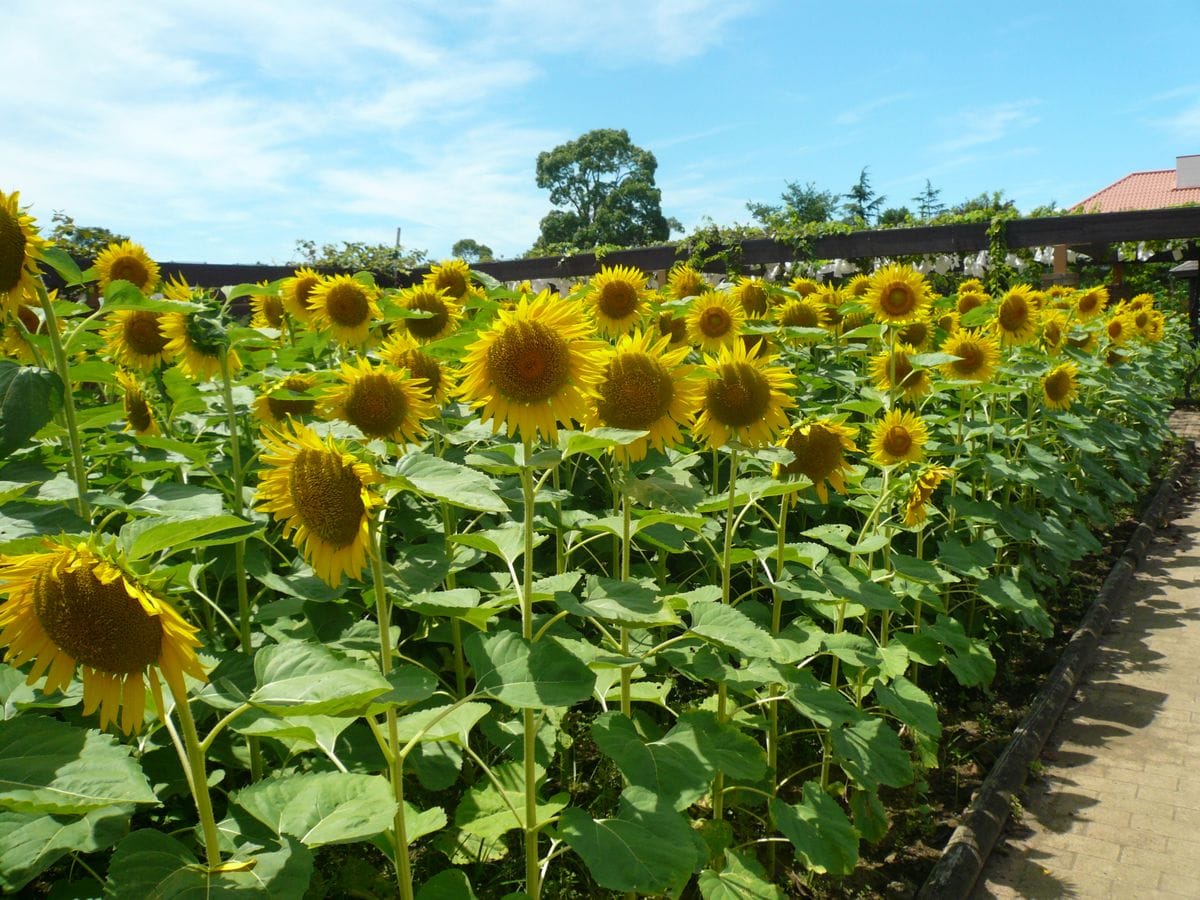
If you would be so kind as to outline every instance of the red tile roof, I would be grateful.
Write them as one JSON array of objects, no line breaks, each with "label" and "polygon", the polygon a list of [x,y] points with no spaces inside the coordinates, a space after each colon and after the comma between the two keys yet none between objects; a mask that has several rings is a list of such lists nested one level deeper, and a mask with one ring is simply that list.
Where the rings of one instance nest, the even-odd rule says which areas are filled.
[{"label": "red tile roof", "polygon": [[1081,201],[1072,208],[1092,212],[1112,212],[1129,210],[1158,209],[1190,203],[1200,203],[1200,187],[1176,188],[1176,168],[1132,173]]}]

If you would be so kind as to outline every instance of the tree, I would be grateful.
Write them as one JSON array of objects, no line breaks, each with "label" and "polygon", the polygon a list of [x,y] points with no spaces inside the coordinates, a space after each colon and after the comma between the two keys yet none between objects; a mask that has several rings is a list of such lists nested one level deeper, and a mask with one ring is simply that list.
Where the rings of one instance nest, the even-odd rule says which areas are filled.
[{"label": "tree", "polygon": [[465,238],[456,242],[451,249],[451,255],[467,262],[482,262],[494,260],[494,254],[491,248],[470,238]]},{"label": "tree", "polygon": [[1004,199],[1004,190],[1000,190],[989,193],[985,191],[974,198],[970,198],[951,208],[950,212],[955,215],[967,215],[974,214],[981,218],[988,217],[1003,212],[1017,213],[1014,201]]},{"label": "tree", "polygon": [[945,211],[945,206],[940,200],[941,190],[933,188],[930,179],[926,178],[924,189],[911,200],[917,206],[917,216],[919,220],[926,221],[935,217]]},{"label": "tree", "polygon": [[295,246],[300,258],[291,261],[291,265],[305,265],[354,271],[393,272],[421,265],[427,258],[425,250],[405,250],[401,245],[377,244],[368,244],[361,242],[342,242],[341,246],[329,243],[318,246],[311,240],[297,240]]},{"label": "tree", "polygon": [[746,206],[753,216],[768,228],[776,228],[780,225],[830,221],[838,208],[840,196],[834,192],[819,190],[812,181],[803,186],[796,182],[787,182],[785,191],[780,194],[781,204],[775,205],[748,202]]},{"label": "tree", "polygon": [[885,227],[894,227],[912,224],[914,220],[911,211],[905,206],[889,208],[883,211],[878,218],[878,225]]},{"label": "tree", "polygon": [[48,236],[54,243],[57,248],[64,250],[78,261],[90,262],[110,244],[130,240],[127,236],[115,233],[103,227],[83,226],[77,225],[71,216],[61,211],[54,211],[51,217],[54,227]]},{"label": "tree", "polygon": [[665,242],[678,223],[665,217],[661,208],[661,193],[654,181],[657,162],[653,154],[633,144],[624,129],[597,129],[538,155],[536,162],[537,187],[549,190],[551,203],[560,208],[551,210],[541,221],[541,232],[535,249],[588,248],[602,245],[641,246]]},{"label": "tree", "polygon": [[863,167],[857,183],[844,195],[847,201],[843,206],[849,224],[870,224],[877,217],[886,197],[882,195],[877,195],[871,187],[867,173],[869,167]]}]

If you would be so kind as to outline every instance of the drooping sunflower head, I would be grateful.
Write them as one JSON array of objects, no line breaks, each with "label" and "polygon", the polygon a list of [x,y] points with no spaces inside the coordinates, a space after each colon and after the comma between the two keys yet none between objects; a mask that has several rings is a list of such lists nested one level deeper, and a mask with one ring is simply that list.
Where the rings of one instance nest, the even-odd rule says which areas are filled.
[{"label": "drooping sunflower head", "polygon": [[111,323],[104,331],[107,352],[121,365],[143,371],[149,371],[162,364],[169,363],[173,357],[173,351],[168,349],[169,338],[161,332],[162,314],[151,310],[131,309],[113,311]]},{"label": "drooping sunflower head", "polygon": [[797,276],[790,281],[788,287],[802,298],[807,297],[818,292],[822,287],[821,283],[811,278],[802,276]]},{"label": "drooping sunflower head", "polygon": [[859,452],[854,443],[855,428],[826,419],[819,419],[807,424],[793,427],[778,444],[794,453],[794,459],[786,464],[776,464],[773,475],[780,480],[796,475],[803,475],[809,478],[821,503],[828,503],[827,483],[839,493],[846,491],[844,475],[851,467],[845,452]]},{"label": "drooping sunflower head", "polygon": [[698,296],[710,290],[711,287],[703,275],[690,265],[685,263],[678,263],[668,272],[666,289],[669,296],[675,299],[682,299]]},{"label": "drooping sunflower head", "polygon": [[491,420],[495,431],[503,425],[508,435],[518,434],[532,441],[539,433],[555,440],[559,422],[581,421],[586,414],[585,392],[598,376],[600,342],[592,339],[592,328],[581,305],[576,301],[564,300],[544,290],[535,297],[522,297],[514,309],[500,311],[495,322],[467,347],[460,394],[472,405],[480,408],[483,421]]},{"label": "drooping sunflower head", "polygon": [[959,320],[960,316],[956,309],[941,310],[936,316],[935,321],[936,327],[948,335],[955,333],[959,328]]},{"label": "drooping sunflower head", "polygon": [[959,358],[955,361],[946,364],[941,368],[946,377],[952,380],[982,383],[989,381],[998,368],[1000,355],[997,339],[993,334],[964,329],[956,332],[948,337],[943,343],[941,351]]},{"label": "drooping sunflower head", "polygon": [[718,356],[705,356],[705,368],[710,376],[704,387],[703,404],[692,431],[708,448],[715,449],[735,440],[750,447],[768,446],[787,425],[786,409],[795,406],[793,394],[795,376],[792,372],[756,350],[748,351],[741,341],[721,349]]},{"label": "drooping sunflower head", "polygon": [[145,675],[152,666],[158,669],[179,698],[185,695],[184,673],[202,682],[207,677],[195,654],[197,629],[188,624],[174,609],[88,541],[72,544],[46,539],[43,551],[19,556],[0,556],[0,592],[8,597],[0,607],[0,646],[8,647],[4,660],[17,668],[33,660],[27,683],[33,684],[45,675],[44,693],[68,688],[78,665],[82,670],[84,715],[98,711],[101,729],[116,721],[126,733],[138,731],[143,723],[146,691]]},{"label": "drooping sunflower head", "polygon": [[1044,292],[1044,306],[1058,309],[1070,309],[1073,305],[1074,290],[1064,285],[1051,285]]},{"label": "drooping sunflower head", "polygon": [[[250,304],[252,315],[250,325],[255,328],[269,328],[277,330],[283,330],[286,319],[286,310],[282,296],[278,293],[265,292],[252,295],[250,299]],[[266,288],[267,282],[260,282],[259,286]]]},{"label": "drooping sunflower head", "polygon": [[1130,310],[1150,310],[1154,308],[1155,298],[1153,294],[1147,293],[1141,293],[1131,298],[1126,305]]},{"label": "drooping sunflower head", "polygon": [[1165,332],[1165,316],[1157,310],[1150,310],[1146,323],[1141,328],[1141,334],[1148,341],[1153,342],[1157,342],[1163,339]]},{"label": "drooping sunflower head", "polygon": [[425,423],[437,415],[426,386],[402,370],[385,365],[375,366],[363,359],[342,363],[340,375],[342,384],[323,397],[326,416],[351,423],[369,438],[382,438],[404,443],[418,442],[426,433]]},{"label": "drooping sunflower head", "polygon": [[910,266],[888,265],[876,271],[872,277],[871,289],[865,299],[878,321],[886,323],[904,324],[921,317],[929,304],[929,292],[925,277]]},{"label": "drooping sunflower head", "polygon": [[266,433],[260,461],[267,469],[261,474],[256,497],[259,509],[270,514],[282,524],[284,537],[291,538],[319,578],[335,587],[345,574],[355,579],[360,578],[370,551],[370,524],[373,509],[382,503],[372,487],[382,479],[372,466],[360,461],[343,446],[330,437],[323,441],[309,428],[292,421],[283,431]]},{"label": "drooping sunflower head", "polygon": [[199,381],[207,381],[217,376],[221,370],[221,353],[225,351],[230,374],[240,370],[242,363],[235,349],[229,346],[228,337],[218,321],[212,318],[195,313],[162,313],[159,319],[160,334],[168,341],[164,351],[175,359],[180,371],[187,377]]},{"label": "drooping sunflower head", "polygon": [[1069,328],[1067,316],[1062,310],[1051,309],[1044,312],[1041,317],[1041,346],[1049,354],[1053,355],[1059,353],[1066,342]]},{"label": "drooping sunflower head", "polygon": [[300,419],[314,414],[317,399],[309,394],[316,385],[316,377],[310,373],[302,372],[294,372],[277,381],[265,385],[253,403],[253,411],[256,418],[261,422],[268,425],[279,425],[285,423],[290,416]]},{"label": "drooping sunflower head", "polygon": [[1126,313],[1110,316],[1105,325],[1105,330],[1110,346],[1119,346],[1124,344],[1139,331],[1133,321],[1133,317]]},{"label": "drooping sunflower head", "polygon": [[27,299],[32,300],[35,296],[34,280],[38,272],[37,264],[42,252],[49,244],[37,231],[34,218],[21,210],[18,204],[19,191],[7,195],[0,190],[0,306],[11,311]]},{"label": "drooping sunflower head", "polygon": [[897,336],[899,342],[910,346],[917,350],[924,349],[931,344],[933,337],[933,324],[929,318],[923,317],[915,320],[901,328]]},{"label": "drooping sunflower head", "polygon": [[964,291],[960,289],[956,303],[956,310],[960,316],[964,315],[974,309],[987,304],[991,299],[983,290],[978,290]]},{"label": "drooping sunflower head", "polygon": [[447,296],[459,304],[463,303],[472,290],[471,281],[471,270],[467,263],[460,259],[455,258],[432,265],[429,272],[424,277],[424,282],[438,291],[445,291]]},{"label": "drooping sunflower head", "polygon": [[916,355],[916,349],[910,345],[900,344],[895,347],[894,351],[886,351],[873,357],[871,364],[871,373],[878,389],[882,391],[899,391],[906,399],[914,400],[930,392],[933,386],[928,370],[920,369],[913,365],[911,357]]},{"label": "drooping sunflower head", "polygon": [[298,321],[307,323],[312,320],[314,309],[312,293],[324,278],[321,274],[308,267],[301,267],[295,271],[293,276],[284,280],[281,289],[284,306]]},{"label": "drooping sunflower head", "polygon": [[1017,285],[1010,289],[1001,297],[996,314],[996,327],[1002,341],[1007,344],[1025,344],[1037,334],[1038,310],[1033,294],[1033,290],[1027,285]]},{"label": "drooping sunflower head", "polygon": [[160,433],[154,417],[152,408],[141,386],[136,379],[123,370],[118,370],[116,374],[117,381],[123,391],[123,400],[126,422],[126,431],[131,431],[139,435],[156,435]]},{"label": "drooping sunflower head", "polygon": [[141,245],[128,240],[108,245],[94,260],[99,280],[99,286],[102,293],[114,281],[123,280],[131,283],[145,294],[151,293],[159,283],[160,273],[158,265],[152,260]]},{"label": "drooping sunflower head", "polygon": [[1078,370],[1074,363],[1068,361],[1060,364],[1048,372],[1042,379],[1043,396],[1045,404],[1048,408],[1061,410],[1069,409],[1078,391]]},{"label": "drooping sunflower head", "polygon": [[1076,292],[1075,300],[1075,316],[1082,321],[1087,321],[1094,318],[1102,313],[1107,305],[1109,298],[1107,288],[1099,286]]},{"label": "drooping sunflower head", "polygon": [[929,466],[920,473],[915,480],[906,502],[904,517],[904,525],[915,528],[925,522],[927,517],[926,507],[937,488],[945,479],[950,477],[954,474],[953,469],[940,466]]},{"label": "drooping sunflower head", "polygon": [[428,318],[406,318],[399,320],[406,332],[417,342],[429,343],[447,336],[457,330],[462,317],[462,307],[444,288],[438,289],[428,282],[403,290],[400,296],[403,307],[408,310],[431,313]]},{"label": "drooping sunflower head", "polygon": [[766,316],[770,303],[770,287],[764,280],[758,277],[744,277],[739,277],[733,289],[733,295],[740,302],[747,317],[752,318],[762,318]]},{"label": "drooping sunflower head", "polygon": [[606,427],[649,432],[646,436],[628,444],[614,447],[614,455],[620,460],[635,461],[644,458],[649,448],[662,449],[682,443],[683,437],[680,426],[686,424],[698,409],[704,384],[698,377],[694,366],[681,364],[689,351],[687,345],[671,349],[668,337],[640,331],[621,337],[615,347],[605,352],[598,379],[590,389],[588,413],[585,423],[588,427]]},{"label": "drooping sunflower head", "polygon": [[423,351],[418,343],[402,331],[395,331],[379,349],[380,359],[398,369],[407,369],[412,378],[422,383],[435,406],[440,407],[450,395],[456,392],[456,374],[449,364]]},{"label": "drooping sunflower head", "polygon": [[669,348],[674,349],[681,346],[689,346],[688,337],[687,320],[683,317],[676,317],[672,311],[662,311],[658,317],[658,329],[660,334],[670,338]]},{"label": "drooping sunflower head", "polygon": [[311,318],[314,327],[328,332],[339,342],[348,346],[359,347],[368,342],[372,323],[380,320],[381,312],[377,302],[378,288],[347,275],[336,275],[321,281],[310,294]]},{"label": "drooping sunflower head", "polygon": [[727,292],[706,292],[694,300],[686,316],[689,340],[695,346],[706,352],[714,352],[735,342],[740,334],[745,322],[745,314],[741,304]]},{"label": "drooping sunflower head", "polygon": [[882,466],[901,465],[913,462],[918,462],[924,458],[924,447],[928,440],[928,432],[924,421],[912,412],[892,409],[873,427],[871,443],[871,458]]},{"label": "drooping sunflower head", "polygon": [[1068,346],[1084,353],[1090,354],[1095,353],[1099,346],[1099,337],[1097,331],[1092,329],[1081,329],[1075,328],[1069,333],[1067,339]]},{"label": "drooping sunflower head", "polygon": [[646,274],[631,266],[604,267],[592,280],[586,300],[597,326],[597,330],[603,335],[615,337],[632,331],[639,323],[645,312],[649,296]]},{"label": "drooping sunflower head", "polygon": [[[829,308],[811,296],[798,299],[791,299],[775,309],[776,322],[781,327],[822,328],[828,326],[829,316]],[[820,336],[804,338],[808,340],[819,340]]]}]

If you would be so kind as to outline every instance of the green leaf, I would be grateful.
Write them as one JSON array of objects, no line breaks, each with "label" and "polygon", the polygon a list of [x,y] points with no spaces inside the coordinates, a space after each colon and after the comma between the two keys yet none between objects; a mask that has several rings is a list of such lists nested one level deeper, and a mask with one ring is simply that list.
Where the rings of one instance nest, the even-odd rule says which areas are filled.
[{"label": "green leaf", "polygon": [[557,592],[554,597],[561,607],[576,615],[612,622],[632,628],[645,628],[678,623],[679,619],[672,609],[663,602],[652,582],[625,581],[589,575],[585,589],[585,599],[580,603],[572,593]]},{"label": "green leaf", "polygon": [[119,540],[123,552],[132,562],[143,559],[168,548],[174,553],[189,549],[236,542],[262,530],[260,526],[233,515],[220,514],[199,517],[151,516],[132,521],[121,529]]},{"label": "green leaf", "polygon": [[473,633],[464,640],[464,648],[476,676],[476,692],[494,697],[515,708],[542,708],[570,706],[591,697],[596,675],[578,658],[548,636],[534,643],[527,641],[513,632],[502,631],[492,634]]},{"label": "green leaf", "polygon": [[[451,535],[449,541],[471,547],[497,556],[515,568],[515,562],[524,554],[524,528],[521,523],[511,522],[494,529]],[[546,534],[538,533],[534,535],[534,547],[539,546],[546,538]]]},{"label": "green leaf", "polygon": [[846,875],[853,871],[858,859],[858,834],[839,804],[821,789],[817,782],[809,781],[804,784],[802,803],[788,804],[774,797],[769,804],[771,816],[776,825],[793,844],[797,857],[807,868],[820,873]]},{"label": "green leaf", "polygon": [[78,265],[72,256],[63,249],[51,246],[42,249],[40,253],[41,260],[50,266],[63,280],[67,286],[80,284],[83,280],[83,275]]},{"label": "green leaf", "polygon": [[210,872],[183,843],[160,831],[146,829],[130,833],[118,846],[109,864],[106,896],[117,898],[145,897],[149,900],[208,900],[213,897],[236,894],[258,893],[270,897],[303,897],[314,872],[312,852],[292,838],[286,837],[279,848],[257,853],[250,857],[241,856],[227,862],[253,858],[254,865],[245,871]]},{"label": "green leaf", "polygon": [[995,550],[983,542],[974,542],[966,546],[956,538],[946,538],[939,542],[937,558],[940,564],[949,569],[976,580],[982,580],[988,577],[988,570],[995,561]]},{"label": "green leaf", "polygon": [[977,686],[989,684],[995,674],[995,661],[986,643],[966,636],[963,626],[958,620],[939,614],[935,624],[924,623],[920,632],[936,640],[952,652],[945,662],[962,686]]},{"label": "green leaf", "polygon": [[477,629],[485,630],[489,621],[510,604],[506,601],[497,601],[481,604],[481,595],[479,591],[471,588],[457,588],[452,590],[425,592],[408,595],[402,594],[396,598],[396,605],[413,610],[425,616],[444,616],[463,620]]},{"label": "green leaf", "polygon": [[598,459],[604,451],[615,446],[624,446],[630,444],[647,435],[647,431],[630,430],[602,427],[583,432],[570,432],[560,439],[560,446],[564,460],[575,454],[584,453]]},{"label": "green leaf", "polygon": [[0,460],[25,445],[33,435],[45,425],[62,406],[64,395],[63,382],[55,372],[30,366],[20,366],[8,360],[0,360]]},{"label": "green leaf", "polygon": [[14,893],[68,852],[90,853],[105,849],[116,843],[127,831],[133,806],[115,805],[96,809],[80,817],[61,815],[56,816],[8,811],[0,811],[0,890]]},{"label": "green leaf", "polygon": [[801,670],[793,675],[786,694],[787,698],[800,713],[819,725],[830,728],[861,721],[866,715],[851,703],[843,694],[828,684],[820,682],[807,670]]},{"label": "green leaf", "polygon": [[263,780],[235,794],[232,800],[280,836],[291,835],[309,847],[352,842],[366,839],[392,828],[397,804],[388,780],[384,776],[333,772],[282,776]]},{"label": "green leaf", "polygon": [[254,666],[259,685],[248,699],[251,704],[279,715],[360,715],[377,698],[391,690],[392,686],[376,669],[366,664],[340,658],[321,646],[301,641],[288,641],[260,648],[255,657]]},{"label": "green leaf", "polygon": [[415,739],[428,742],[445,741],[466,745],[471,728],[491,709],[486,703],[468,702],[456,706],[448,705],[421,710],[398,718],[398,738],[403,745]]},{"label": "green leaf", "polygon": [[685,713],[662,739],[645,744],[638,735],[632,720],[620,713],[612,712],[601,714],[592,725],[592,732],[599,749],[614,760],[631,786],[643,788],[677,810],[684,810],[707,793],[717,772],[723,772],[732,779],[749,780],[760,778],[766,770],[765,756],[757,742],[729,723],[721,723],[713,713],[705,711]]},{"label": "green leaf", "polygon": [[1053,634],[1053,625],[1046,611],[1028,582],[1002,575],[989,578],[979,584],[977,589],[981,597],[991,605],[1017,613],[1021,620],[1044,637],[1048,637]]},{"label": "green leaf", "polygon": [[941,735],[942,727],[939,720],[936,706],[927,693],[905,677],[899,676],[889,685],[877,682],[873,692],[881,705],[903,723],[925,734],[936,738]]},{"label": "green leaf", "polygon": [[466,874],[459,869],[451,868],[440,872],[428,880],[417,890],[415,900],[477,900],[477,896],[474,892]]},{"label": "green leaf", "polygon": [[850,806],[855,827],[862,837],[871,842],[880,841],[890,830],[890,822],[886,809],[881,801],[877,792],[860,790],[851,791]]},{"label": "green leaf", "polygon": [[131,756],[131,747],[119,744],[113,736],[96,730],[86,730],[38,716],[21,716],[0,723],[0,809],[31,813],[80,814],[116,804],[157,803],[157,799],[139,765]]},{"label": "green leaf", "polygon": [[851,725],[831,729],[830,736],[836,761],[856,782],[869,790],[875,790],[879,784],[900,788],[913,780],[911,760],[901,744],[898,735],[880,718],[872,717]]},{"label": "green leaf", "polygon": [[767,880],[764,870],[750,854],[741,854],[729,848],[725,853],[725,867],[719,872],[709,869],[703,870],[697,879],[703,900],[785,900],[785,893]]},{"label": "green leaf", "polygon": [[907,579],[927,584],[939,585],[957,582],[958,578],[929,561],[894,552],[888,558],[894,571],[899,575]]},{"label": "green leaf", "polygon": [[[526,827],[524,763],[506,762],[491,768],[493,779],[482,778],[465,793],[455,812],[455,826],[468,833],[486,839],[496,839],[511,830]],[[561,792],[545,802],[537,803],[535,824],[540,825],[559,813],[567,805],[568,795]],[[543,772],[539,770],[537,776],[539,781]]]},{"label": "green leaf", "polygon": [[422,452],[409,453],[401,459],[395,469],[396,480],[405,488],[421,495],[464,508],[478,511],[504,513],[509,511],[508,505],[496,492],[495,485],[489,477],[480,471]]},{"label": "green leaf", "polygon": [[[751,478],[740,478],[737,483],[733,500],[735,507],[744,506],[753,501],[767,497],[788,495],[799,492],[807,487],[809,482],[802,480],[781,481],[770,477],[753,477]],[[703,514],[727,510],[729,502],[728,494],[722,494],[699,503],[695,508],[695,512]]]},{"label": "green leaf", "polygon": [[689,605],[692,621],[690,632],[714,644],[748,658],[773,659],[779,650],[769,633],[736,608],[717,602],[696,601]]}]

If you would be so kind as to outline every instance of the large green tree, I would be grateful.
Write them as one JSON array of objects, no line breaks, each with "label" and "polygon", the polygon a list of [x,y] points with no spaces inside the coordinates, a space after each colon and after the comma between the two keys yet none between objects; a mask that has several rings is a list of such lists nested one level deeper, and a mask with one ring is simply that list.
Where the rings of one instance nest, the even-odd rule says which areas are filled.
[{"label": "large green tree", "polygon": [[812,181],[805,185],[789,181],[780,196],[781,204],[747,203],[747,208],[755,218],[768,228],[777,228],[783,225],[831,221],[840,204],[840,195],[831,191],[819,190]]},{"label": "large green tree", "polygon": [[89,263],[110,244],[126,241],[128,237],[98,226],[79,226],[72,217],[62,211],[54,211],[51,217],[54,226],[48,236],[54,243],[57,248],[64,250],[79,262]]},{"label": "large green tree", "polygon": [[455,242],[451,249],[451,255],[468,263],[492,261],[495,257],[492,248],[471,238],[464,238]]},{"label": "large green tree", "polygon": [[662,243],[668,239],[672,228],[681,228],[677,222],[664,216],[661,207],[661,192],[655,184],[656,160],[653,153],[634,145],[625,129],[596,129],[538,155],[536,162],[536,181],[538,188],[550,190],[550,200],[556,207],[543,218],[535,251],[553,251],[569,248],[589,248],[601,245],[640,246]]},{"label": "large green tree", "polygon": [[868,175],[868,167],[863,167],[857,183],[851,187],[845,196],[847,202],[843,206],[848,224],[869,225],[876,221],[886,199],[885,196],[877,194],[871,186]]},{"label": "large green tree", "polygon": [[395,272],[419,266],[427,260],[426,251],[408,249],[396,244],[369,244],[361,242],[342,242],[341,246],[329,243],[318,246],[313,240],[296,240],[296,249],[298,257],[290,263],[357,271]]}]

